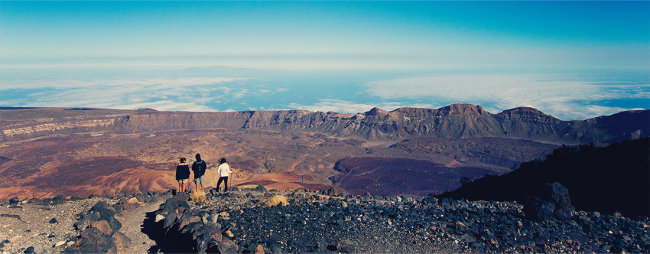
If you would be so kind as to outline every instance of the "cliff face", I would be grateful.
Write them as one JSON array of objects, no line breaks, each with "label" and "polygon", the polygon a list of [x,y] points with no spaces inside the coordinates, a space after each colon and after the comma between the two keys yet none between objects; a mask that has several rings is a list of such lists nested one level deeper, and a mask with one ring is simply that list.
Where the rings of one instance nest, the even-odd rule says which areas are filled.
[{"label": "cliff face", "polygon": [[[2,125],[2,141],[17,140],[60,133],[83,132],[142,133],[167,130],[228,129],[237,130],[257,129],[270,130],[304,130],[325,133],[340,137],[353,137],[371,140],[398,140],[416,137],[466,138],[475,137],[508,137],[548,142],[572,144],[593,142],[600,145],[633,138],[647,137],[650,130],[650,110],[631,111],[579,121],[563,121],[533,108],[518,108],[507,110],[497,114],[491,114],[479,106],[464,104],[455,104],[438,109],[408,108],[400,108],[389,112],[376,108],[364,113],[350,114],[343,114],[332,112],[312,112],[299,110],[281,111],[205,112],[162,112],[147,110],[120,112],[120,114],[91,115],[88,119],[76,117],[52,118],[50,120],[34,119],[18,122],[5,121]],[[42,109],[24,109],[28,110],[44,110]]]}]

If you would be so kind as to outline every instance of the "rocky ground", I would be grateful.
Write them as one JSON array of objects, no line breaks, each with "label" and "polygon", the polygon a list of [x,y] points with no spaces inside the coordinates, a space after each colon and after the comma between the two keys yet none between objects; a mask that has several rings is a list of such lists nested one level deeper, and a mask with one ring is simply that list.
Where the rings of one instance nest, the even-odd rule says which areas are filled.
[{"label": "rocky ground", "polygon": [[[238,190],[222,194],[210,189],[203,202],[192,201],[189,194],[155,193],[144,193],[128,197],[115,198],[97,197],[75,200],[55,199],[26,201],[0,206],[0,253],[45,253],[81,251],[93,248],[128,253],[159,252],[165,253],[208,252],[270,253],[325,252],[407,253],[436,252],[454,253],[499,252],[650,252],[649,220],[645,217],[634,219],[590,212],[574,211],[565,219],[531,220],[524,216],[523,205],[508,202],[440,200],[433,198],[350,196],[338,195],[333,189],[330,193],[301,190],[293,192],[267,191],[260,187],[253,190]],[[108,228],[103,230],[98,220],[108,220]],[[127,235],[128,241],[116,241],[118,235]],[[112,213],[121,226],[106,216]],[[111,239],[115,241],[101,241],[95,239]],[[100,230],[106,231],[106,235],[101,236]]]},{"label": "rocky ground", "polygon": [[41,200],[24,200],[18,203],[0,206],[0,242],[0,251],[3,253],[21,253],[25,252],[48,253],[54,253],[63,251],[66,247],[75,243],[79,234],[74,225],[77,221],[75,215],[90,208],[96,203],[100,201],[111,201],[111,199],[100,197],[93,197],[93,198],[74,200],[67,200],[62,198]]},{"label": "rocky ground", "polygon": [[[637,220],[592,212],[573,211],[563,219],[532,220],[525,218],[522,205],[508,202],[439,200],[432,198],[349,196],[310,192],[274,193],[261,190],[210,194],[205,202],[183,202],[188,197],[177,196],[167,201],[158,212],[161,225],[171,231],[180,232],[193,242],[187,251],[263,252],[383,252],[415,253],[424,252],[650,252],[649,220],[645,217]],[[287,198],[286,205],[269,205],[277,194]]]}]

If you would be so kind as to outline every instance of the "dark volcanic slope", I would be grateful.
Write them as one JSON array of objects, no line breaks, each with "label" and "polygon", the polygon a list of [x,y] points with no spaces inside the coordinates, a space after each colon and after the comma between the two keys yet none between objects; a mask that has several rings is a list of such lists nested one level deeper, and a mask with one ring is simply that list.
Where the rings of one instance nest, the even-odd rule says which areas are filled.
[{"label": "dark volcanic slope", "polygon": [[387,158],[358,157],[344,159],[337,162],[335,169],[343,173],[331,178],[334,184],[356,195],[361,195],[368,192],[374,195],[411,195],[422,196],[431,193],[440,193],[458,188],[460,184],[459,179],[464,176],[476,179],[488,173],[495,174],[497,173],[483,168],[461,167],[449,167],[428,161],[402,158]]},{"label": "dark volcanic slope", "polygon": [[[408,108],[400,108],[390,112],[375,108],[365,113],[351,114],[343,114],[332,112],[313,112],[297,110],[285,111],[256,111],[205,113],[181,112],[161,112],[149,110],[129,111],[52,109],[28,109],[0,110],[0,127],[3,131],[0,135],[2,141],[20,140],[25,138],[63,133],[71,133],[87,131],[97,131],[119,133],[142,133],[165,130],[188,130],[221,128],[234,129],[303,130],[327,133],[341,137],[358,137],[370,140],[396,140],[415,137],[467,138],[472,137],[507,137],[570,144],[595,142],[605,143],[632,138],[647,137],[650,132],[650,110],[622,112],[618,114],[579,121],[563,121],[532,108],[517,108],[494,114],[488,112],[479,106],[464,104],[455,104],[438,109]],[[71,116],[71,112],[78,112],[81,117]]]},{"label": "dark volcanic slope", "polygon": [[[536,159],[542,159],[559,146],[550,144],[540,143],[528,140],[505,138],[442,138],[424,137],[406,140],[392,145],[389,147],[379,147],[373,148],[367,153],[371,156],[376,157],[395,157],[418,158],[426,158],[433,161],[442,161],[441,157],[448,158],[460,163],[485,164],[503,168],[499,171],[508,172],[516,168],[522,163]],[[444,164],[455,164],[452,160]]]},{"label": "dark volcanic slope", "polygon": [[632,217],[641,215],[650,216],[650,139],[645,138],[617,143],[604,148],[595,148],[591,146],[581,146],[577,148],[564,147],[556,150],[543,162],[536,161],[525,163],[518,169],[508,174],[501,176],[492,176],[479,179],[452,192],[441,195],[441,197],[464,198],[471,200],[502,200],[524,202],[526,196],[536,196],[544,183],[558,182],[565,186],[569,191],[572,203],[577,210],[596,211],[609,214],[619,210],[623,215]]}]

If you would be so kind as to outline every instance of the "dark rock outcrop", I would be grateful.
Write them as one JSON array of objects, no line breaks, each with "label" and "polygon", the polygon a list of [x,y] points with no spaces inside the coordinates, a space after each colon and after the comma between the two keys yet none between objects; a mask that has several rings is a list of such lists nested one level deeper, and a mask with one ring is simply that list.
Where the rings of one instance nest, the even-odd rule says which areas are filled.
[{"label": "dark rock outcrop", "polygon": [[571,203],[569,194],[567,189],[559,183],[556,182],[551,184],[546,184],[544,189],[539,197],[537,196],[532,197],[528,196],[526,197],[523,210],[527,218],[538,220],[547,220],[556,218],[561,219],[567,219],[571,217],[571,212],[575,210]]},{"label": "dark rock outcrop", "polygon": [[74,225],[77,229],[82,231],[79,239],[71,246],[65,249],[64,253],[109,253],[124,252],[131,243],[131,240],[125,235],[119,231],[122,225],[115,217],[115,212],[114,208],[103,201],[99,201],[90,209],[86,212],[78,215],[79,219]]},{"label": "dark rock outcrop", "polygon": [[[537,197],[561,206],[558,211],[554,208],[553,212],[554,216],[565,217],[572,204],[577,210],[596,211],[605,214],[612,214],[619,212],[628,217],[650,216],[650,193],[647,188],[650,184],[650,137],[636,140],[630,140],[600,148],[589,145],[574,147],[563,147],[555,150],[543,161],[534,161],[522,164],[520,168],[510,173],[500,176],[487,176],[467,184],[454,191],[442,194],[441,198],[448,197],[457,199],[482,200],[516,201],[522,203],[526,202],[526,196]],[[572,194],[570,202],[564,189],[555,185],[545,186],[546,183],[558,182]],[[531,199],[531,201],[541,207],[549,206]],[[551,188],[545,193],[539,193],[546,188]]]},{"label": "dark rock outcrop", "polygon": [[258,185],[258,186],[251,190],[253,190],[254,191],[261,192],[265,193],[263,192],[268,192],[266,188],[264,186],[260,185]]}]

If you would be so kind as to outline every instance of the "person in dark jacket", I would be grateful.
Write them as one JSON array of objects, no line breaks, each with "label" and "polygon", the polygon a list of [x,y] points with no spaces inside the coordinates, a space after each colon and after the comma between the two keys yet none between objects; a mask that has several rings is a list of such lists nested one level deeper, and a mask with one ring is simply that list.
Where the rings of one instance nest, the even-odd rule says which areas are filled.
[{"label": "person in dark jacket", "polygon": [[194,182],[196,186],[196,189],[199,190],[204,191],[204,176],[206,169],[207,165],[205,161],[202,160],[200,154],[197,153],[195,157],[196,157],[196,161],[194,162],[192,166],[192,170],[194,174]]},{"label": "person in dark jacket", "polygon": [[177,167],[176,170],[176,178],[179,184],[179,192],[184,192],[185,190],[185,186],[189,178],[190,174],[189,166],[186,163],[186,158],[182,157],[184,158],[180,158],[180,162]]}]

